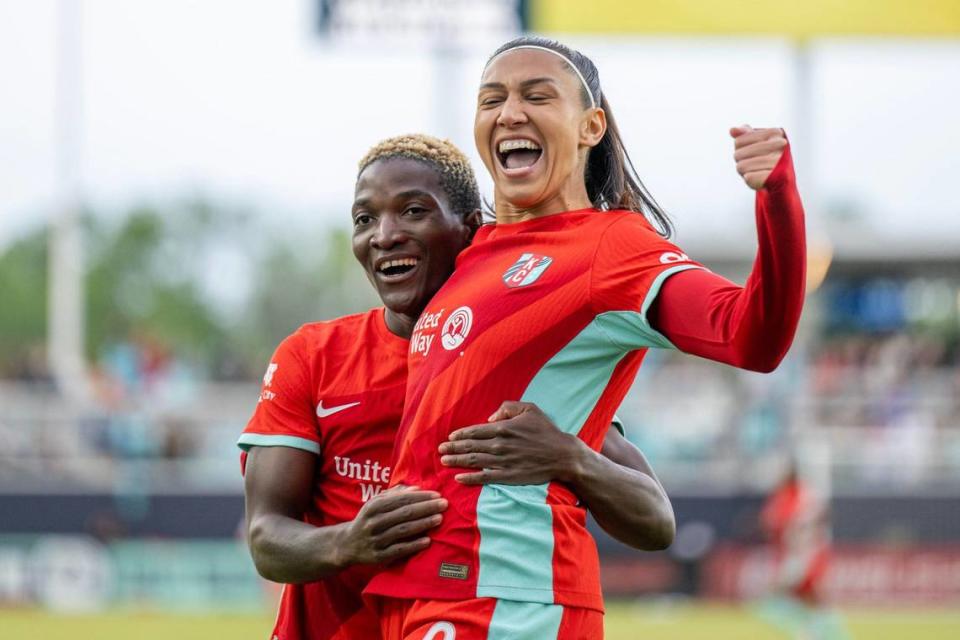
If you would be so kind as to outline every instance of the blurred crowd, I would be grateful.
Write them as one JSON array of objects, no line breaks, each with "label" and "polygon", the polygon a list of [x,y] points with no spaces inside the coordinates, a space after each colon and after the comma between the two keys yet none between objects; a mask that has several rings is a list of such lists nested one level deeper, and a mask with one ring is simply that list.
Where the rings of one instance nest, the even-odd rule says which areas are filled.
[{"label": "blurred crowd", "polygon": [[831,338],[820,344],[811,359],[810,374],[811,391],[817,406],[817,421],[824,424],[867,427],[895,427],[914,422],[925,421],[934,427],[960,427],[960,363],[956,349],[950,349],[946,340],[928,335],[893,334],[888,336],[874,337],[856,335]]},{"label": "blurred crowd", "polygon": [[845,464],[846,476],[857,471],[873,484],[910,486],[955,481],[960,475],[960,361],[956,345],[932,335],[893,334],[882,337],[849,336],[830,340],[822,344],[812,359],[809,375],[812,403],[809,420],[838,432],[832,440],[834,456]]},{"label": "blurred crowd", "polygon": [[[960,366],[956,348],[946,339],[927,334],[896,333],[883,335],[836,335],[789,357],[778,371],[771,375],[750,374],[670,352],[652,351],[620,412],[630,438],[643,449],[660,473],[677,485],[719,484],[763,490],[770,475],[742,473],[767,462],[772,474],[785,457],[807,449],[825,458],[840,486],[920,487],[943,482],[960,487]],[[125,463],[139,463],[142,477],[153,476],[152,483],[201,477],[207,481],[219,468],[224,483],[235,481],[237,454],[232,445],[255,403],[257,382],[214,384],[204,380],[156,337],[137,334],[105,351],[91,372],[91,401],[75,414],[34,369],[22,380],[0,384],[5,413],[0,419],[0,431],[8,445],[0,463],[0,472],[32,467],[38,476],[94,480],[118,473]],[[148,473],[149,463],[180,462],[193,466],[160,466]],[[750,477],[756,486],[742,486]]]},{"label": "blurred crowd", "polygon": [[804,354],[794,354],[772,375],[749,374],[670,353],[652,352],[622,410],[632,437],[659,467],[678,465],[690,476],[713,472],[717,480],[736,471],[797,454],[817,457],[832,468],[834,481],[842,485],[911,489],[923,485],[960,485],[960,365],[956,347],[949,338],[928,334],[891,333],[839,335],[820,340]]},{"label": "blurred crowd", "polygon": [[183,409],[191,403],[196,392],[195,376],[187,366],[178,360],[164,342],[146,334],[140,334],[127,341],[112,346],[91,371],[93,407],[85,412],[82,428],[97,451],[122,458],[154,457],[167,458],[190,457],[196,450],[195,430],[191,428],[189,417]]},{"label": "blurred crowd", "polygon": [[0,482],[11,488],[60,487],[133,490],[143,493],[169,485],[171,480],[182,484],[220,474],[225,479],[237,471],[231,445],[244,411],[250,411],[234,396],[255,397],[255,383],[211,385],[179,354],[154,335],[141,331],[107,349],[88,371],[86,400],[70,402],[59,393],[39,349],[18,378],[0,381],[0,435],[8,445],[0,455]]}]

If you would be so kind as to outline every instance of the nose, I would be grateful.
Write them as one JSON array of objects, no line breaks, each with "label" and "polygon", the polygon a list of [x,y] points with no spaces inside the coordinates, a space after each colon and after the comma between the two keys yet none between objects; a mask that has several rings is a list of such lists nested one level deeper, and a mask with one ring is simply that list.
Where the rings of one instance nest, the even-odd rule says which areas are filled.
[{"label": "nose", "polygon": [[376,248],[381,249],[389,249],[397,245],[405,242],[408,238],[407,234],[400,223],[396,216],[388,215],[384,215],[379,218],[376,228],[371,238],[371,245]]},{"label": "nose", "polygon": [[528,120],[523,108],[523,104],[519,97],[509,94],[501,107],[497,120],[497,124],[501,126],[509,127],[524,123]]}]

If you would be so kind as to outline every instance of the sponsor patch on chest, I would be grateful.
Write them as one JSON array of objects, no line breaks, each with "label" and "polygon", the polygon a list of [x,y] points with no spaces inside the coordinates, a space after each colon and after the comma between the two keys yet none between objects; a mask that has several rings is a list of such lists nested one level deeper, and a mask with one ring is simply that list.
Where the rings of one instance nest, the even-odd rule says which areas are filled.
[{"label": "sponsor patch on chest", "polygon": [[334,456],[335,471],[337,475],[354,482],[359,485],[361,499],[363,503],[380,494],[389,481],[391,470],[390,466],[382,466],[380,461],[367,459],[361,461],[352,459],[347,456]]},{"label": "sponsor patch on chest", "polygon": [[508,288],[515,288],[527,286],[534,283],[554,261],[551,257],[529,253],[525,253],[503,274],[502,279]]},{"label": "sponsor patch on chest", "polygon": [[473,322],[473,313],[470,307],[463,306],[453,311],[442,327],[441,334],[441,343],[445,350],[453,350],[463,344],[470,332]]},{"label": "sponsor patch on chest", "polygon": [[439,327],[440,319],[443,317],[444,311],[443,307],[439,311],[432,313],[423,313],[416,324],[415,324],[411,338],[409,350],[411,354],[419,354],[426,357],[429,353],[436,335],[436,331]]}]

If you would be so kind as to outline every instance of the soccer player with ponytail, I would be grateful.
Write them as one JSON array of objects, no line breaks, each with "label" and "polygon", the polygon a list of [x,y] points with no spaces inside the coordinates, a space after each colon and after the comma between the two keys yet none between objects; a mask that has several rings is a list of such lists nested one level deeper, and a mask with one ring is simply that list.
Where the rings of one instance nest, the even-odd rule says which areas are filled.
[{"label": "soccer player with ponytail", "polygon": [[[586,56],[556,41],[526,35],[500,47],[489,60],[481,77],[474,130],[477,149],[493,179],[496,223],[483,226],[457,261],[457,270],[423,310],[430,322],[414,327],[413,343],[439,345],[410,353],[406,401],[391,482],[438,491],[450,505],[428,548],[394,564],[372,580],[366,592],[377,600],[386,639],[602,638],[602,601],[596,548],[586,529],[583,501],[602,519],[597,497],[571,492],[561,480],[517,487],[510,481],[514,459],[503,450],[519,438],[513,426],[523,409],[502,402],[534,403],[559,426],[592,449],[599,449],[613,413],[629,388],[648,348],[671,348],[754,371],[773,371],[789,349],[801,313],[805,274],[805,231],[789,147],[782,129],[731,128],[737,170],[756,195],[758,250],[751,275],[742,287],[709,272],[669,241],[671,223],[635,174],[594,65]],[[478,474],[489,483],[475,485]]]}]

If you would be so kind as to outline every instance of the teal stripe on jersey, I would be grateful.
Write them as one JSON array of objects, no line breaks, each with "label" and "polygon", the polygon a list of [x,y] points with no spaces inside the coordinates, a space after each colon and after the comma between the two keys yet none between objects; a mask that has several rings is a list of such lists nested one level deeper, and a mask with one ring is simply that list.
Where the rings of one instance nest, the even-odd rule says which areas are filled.
[{"label": "teal stripe on jersey", "polygon": [[705,269],[701,266],[696,264],[683,264],[660,271],[649,288],[641,307],[641,314],[645,317],[646,313],[658,294],[660,289],[667,278],[682,271],[693,269]]},{"label": "teal stripe on jersey", "polygon": [[613,311],[604,313],[597,316],[597,320],[610,339],[626,351],[646,347],[675,348],[669,339],[651,326],[646,314],[667,278],[682,271],[703,268],[698,265],[686,264],[669,268],[659,273],[651,285],[638,313],[633,311]]},{"label": "teal stripe on jersey", "polygon": [[[673,347],[666,338],[650,326],[645,314],[666,278],[682,270],[699,267],[695,265],[682,265],[664,270],[655,280],[641,306],[641,311],[614,311],[600,314],[544,365],[527,387],[520,401],[535,403],[563,431],[577,435],[598,402],[620,360],[629,351],[644,347]],[[518,487],[492,484],[482,487],[477,505],[477,524],[480,536],[477,597],[493,597],[547,603],[554,602],[553,579],[553,556],[554,542],[552,512],[546,502],[548,483]]]},{"label": "teal stripe on jersey", "polygon": [[[483,486],[477,504],[477,524],[480,535],[477,597],[494,597],[546,603],[554,602],[553,577],[553,554],[554,542],[552,512],[546,502],[548,483],[520,487],[492,484]],[[520,400],[536,403],[558,427],[569,433],[577,434],[598,401],[624,350],[608,338],[595,319],[589,324],[549,361],[532,380]]]},{"label": "teal stripe on jersey", "polygon": [[563,614],[563,607],[559,605],[498,600],[489,624],[487,640],[549,640],[557,638]]},{"label": "teal stripe on jersey", "polygon": [[319,443],[308,439],[293,436],[277,435],[270,435],[246,433],[240,436],[237,443],[240,448],[244,451],[248,451],[254,446],[263,446],[267,447],[282,446],[300,449],[316,454],[320,454],[320,448]]},{"label": "teal stripe on jersey", "polygon": [[502,485],[485,485],[481,491],[477,506],[477,524],[480,535],[477,597],[493,597],[547,603],[554,603],[552,559],[553,553],[553,533],[552,510],[546,503],[548,484],[518,486]]}]

